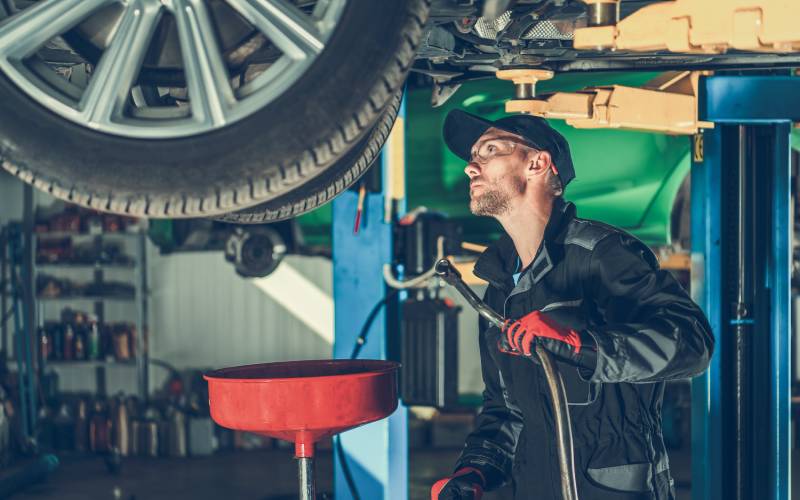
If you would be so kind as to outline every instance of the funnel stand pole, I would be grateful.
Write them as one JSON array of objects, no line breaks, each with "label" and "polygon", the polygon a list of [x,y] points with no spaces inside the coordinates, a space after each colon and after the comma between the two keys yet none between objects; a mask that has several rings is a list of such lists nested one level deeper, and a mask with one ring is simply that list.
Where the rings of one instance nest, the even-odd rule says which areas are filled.
[{"label": "funnel stand pole", "polygon": [[316,500],[314,470],[314,459],[311,457],[300,457],[298,460],[298,473],[300,496],[300,500]]}]

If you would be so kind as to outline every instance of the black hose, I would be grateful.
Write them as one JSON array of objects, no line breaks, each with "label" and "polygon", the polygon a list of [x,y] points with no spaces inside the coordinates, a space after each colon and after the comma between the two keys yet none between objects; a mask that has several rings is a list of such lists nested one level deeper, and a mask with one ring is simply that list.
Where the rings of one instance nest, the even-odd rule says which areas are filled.
[{"label": "black hose", "polygon": [[[574,449],[568,405],[564,384],[558,369],[551,356],[541,345],[537,344],[535,352],[542,365],[547,383],[556,427],[556,437],[562,494],[564,500],[578,500],[577,485],[574,462]],[[481,300],[463,280],[459,272],[448,259],[442,259],[435,264],[436,273],[459,292],[477,312],[489,321],[502,329],[507,320]]]},{"label": "black hose", "polygon": [[350,356],[350,359],[356,359],[364,345],[372,324],[383,306],[396,295],[400,291],[397,289],[393,289],[374,305],[367,317],[360,331],[353,349]]}]

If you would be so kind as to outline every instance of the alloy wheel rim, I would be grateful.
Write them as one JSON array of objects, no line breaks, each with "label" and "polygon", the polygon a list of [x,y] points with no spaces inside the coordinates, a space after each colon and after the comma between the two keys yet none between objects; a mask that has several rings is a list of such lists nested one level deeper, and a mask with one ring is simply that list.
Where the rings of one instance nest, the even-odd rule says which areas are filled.
[{"label": "alloy wheel rim", "polygon": [[[346,0],[320,0],[305,11],[288,0],[223,0],[225,4],[264,37],[276,50],[278,58],[247,79],[232,77],[221,50],[217,34],[219,28],[206,0],[42,0],[0,22],[0,71],[36,102],[59,115],[84,127],[108,134],[139,139],[162,139],[192,136],[210,132],[236,122],[264,108],[297,82],[322,52],[339,22]],[[85,87],[65,92],[58,75],[59,68],[43,63],[39,55],[42,48],[109,7],[117,11],[115,26],[97,64],[87,66]],[[171,106],[151,106],[143,99],[139,76],[154,35],[165,16],[170,16],[177,32],[187,101]]]}]

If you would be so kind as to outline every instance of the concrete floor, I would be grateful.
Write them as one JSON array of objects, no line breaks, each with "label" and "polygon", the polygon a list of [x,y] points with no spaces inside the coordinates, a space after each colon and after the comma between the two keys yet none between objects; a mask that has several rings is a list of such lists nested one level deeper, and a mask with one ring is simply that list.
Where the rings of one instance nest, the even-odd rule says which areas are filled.
[{"label": "concrete floor", "polygon": [[[168,500],[181,499],[204,500],[285,500],[297,498],[296,465],[289,450],[270,450],[242,452],[222,452],[207,458],[167,459],[126,458],[119,475],[110,474],[101,458],[89,456],[61,456],[62,464],[46,483],[40,484],[12,497],[15,500],[40,500],[47,499],[72,500]],[[425,500],[429,498],[431,484],[450,471],[459,450],[427,450],[412,450],[410,458],[410,500]],[[689,453],[678,452],[671,454],[673,472],[679,487],[679,500],[689,500]],[[317,482],[319,495],[332,491],[332,464],[330,451],[319,451],[317,461]],[[511,500],[510,488],[484,495],[485,500]]]}]

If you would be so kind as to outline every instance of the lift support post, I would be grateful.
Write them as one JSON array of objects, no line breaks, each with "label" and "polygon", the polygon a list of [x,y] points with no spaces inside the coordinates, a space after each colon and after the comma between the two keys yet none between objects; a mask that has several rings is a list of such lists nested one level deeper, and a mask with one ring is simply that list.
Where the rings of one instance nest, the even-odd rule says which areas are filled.
[{"label": "lift support post", "polygon": [[692,294],[708,315],[716,338],[715,352],[708,372],[692,381],[692,498],[713,500],[758,498],[786,500],[790,499],[790,268],[791,264],[790,137],[792,122],[800,119],[800,79],[793,76],[711,76],[701,80],[699,118],[716,124],[696,137],[692,178]]},{"label": "lift support post", "polygon": [[[373,306],[386,297],[388,291],[382,273],[384,264],[392,262],[393,234],[393,219],[401,215],[404,208],[404,103],[380,157],[371,168],[381,170],[380,192],[365,192],[360,204],[358,191],[347,191],[333,201],[333,285],[335,321],[334,358],[350,358],[360,330]],[[406,500],[408,496],[408,467],[407,408],[401,404],[389,418],[343,433],[340,437],[346,461],[361,499]],[[398,360],[399,356],[399,336],[398,300],[396,295],[379,311],[358,358]],[[342,464],[334,453],[334,498],[346,500],[353,499],[344,476]],[[354,232],[354,221],[359,206],[363,206],[358,232]]]}]

